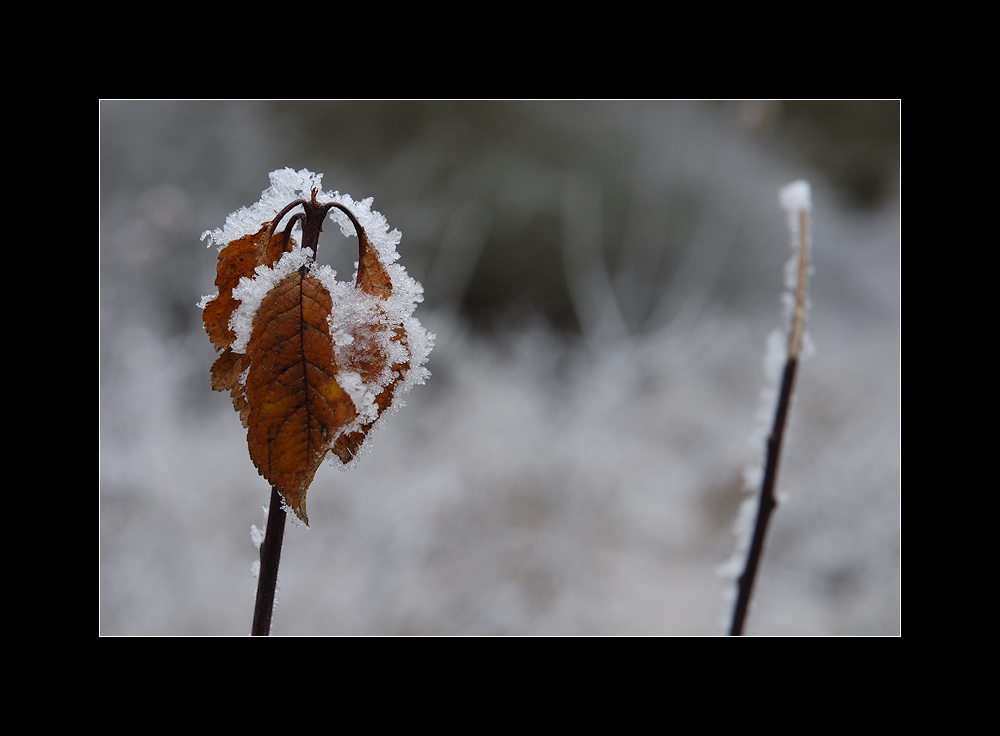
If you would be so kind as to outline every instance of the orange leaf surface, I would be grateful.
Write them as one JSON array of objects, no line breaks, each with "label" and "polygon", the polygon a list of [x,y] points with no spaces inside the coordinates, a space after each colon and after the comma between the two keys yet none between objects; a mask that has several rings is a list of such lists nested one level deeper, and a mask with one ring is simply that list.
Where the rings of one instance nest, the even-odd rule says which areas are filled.
[{"label": "orange leaf surface", "polygon": [[[261,475],[280,492],[286,506],[307,524],[305,497],[319,466],[331,451],[341,464],[350,465],[363,450],[369,432],[398,396],[430,375],[423,367],[434,340],[411,315],[423,291],[394,260],[399,234],[389,230],[380,214],[370,210],[371,199],[355,203],[349,196],[319,191],[320,175],[286,169],[271,174],[272,184],[255,207],[231,215],[225,229],[205,234],[224,244],[217,265],[217,296],[204,299],[203,324],[214,346],[223,353],[212,366],[211,381],[214,390],[228,391],[246,429],[250,456]],[[340,221],[342,231],[359,237],[358,271],[352,283],[337,281],[333,270],[315,263],[315,253],[322,224],[328,213]],[[293,225],[301,230],[301,246],[290,236]],[[284,231],[277,230],[288,215]]]},{"label": "orange leaf surface", "polygon": [[223,353],[212,366],[211,377],[212,388],[219,391],[230,391],[234,406],[241,414],[241,420],[246,428],[245,399],[239,378],[248,366],[247,355],[232,352],[231,347],[235,335],[229,324],[231,317],[240,303],[232,297],[232,291],[238,284],[241,278],[251,278],[255,268],[260,265],[272,266],[280,257],[284,249],[284,236],[280,233],[268,239],[269,222],[255,234],[244,236],[230,243],[220,252],[215,283],[219,290],[217,297],[206,304],[203,314],[205,328],[214,346]]}]

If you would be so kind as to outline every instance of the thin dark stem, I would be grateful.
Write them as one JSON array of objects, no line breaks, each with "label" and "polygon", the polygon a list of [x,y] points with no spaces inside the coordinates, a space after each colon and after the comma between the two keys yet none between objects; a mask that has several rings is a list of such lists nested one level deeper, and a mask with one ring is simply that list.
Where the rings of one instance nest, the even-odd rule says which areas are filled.
[{"label": "thin dark stem", "polygon": [[797,366],[797,358],[790,357],[785,365],[773,428],[767,443],[767,457],[754,533],[745,569],[738,582],[738,595],[731,626],[730,635],[742,635],[752,588],[762,552],[764,539],[771,514],[776,505],[774,491],[776,480],[782,440]]},{"label": "thin dark stem", "polygon": [[338,203],[332,202],[324,206],[323,216],[332,208],[336,207],[346,214],[351,221],[355,228],[359,242],[359,276],[360,274],[360,263],[364,256],[364,231],[360,224],[352,212],[346,207]]},{"label": "thin dark stem", "polygon": [[260,548],[260,567],[258,577],[258,584],[251,636],[265,636],[269,635],[285,522],[286,513],[282,505],[282,499],[276,488],[272,486],[265,536]]},{"label": "thin dark stem", "polygon": [[285,206],[271,222],[270,231],[273,234],[286,214],[296,207],[301,205],[304,211],[291,218],[285,227],[286,248],[291,230],[297,221],[302,220],[302,247],[312,250],[314,259],[316,254],[319,236],[322,231],[322,224],[329,210],[333,208],[339,209],[345,213],[354,225],[359,241],[359,264],[364,255],[365,238],[363,229],[353,213],[346,206],[333,202],[322,205],[316,200],[317,191],[313,189],[311,199],[307,201],[302,199],[296,200]]},{"label": "thin dark stem", "polygon": [[278,226],[285,215],[297,206],[306,204],[306,200],[299,199],[290,203],[283,208],[271,222],[270,231],[272,234],[276,231]]},{"label": "thin dark stem", "polygon": [[292,216],[288,221],[282,234],[283,240],[283,248],[285,252],[289,251],[291,248],[291,234],[296,222],[297,222],[305,217],[301,212]]}]

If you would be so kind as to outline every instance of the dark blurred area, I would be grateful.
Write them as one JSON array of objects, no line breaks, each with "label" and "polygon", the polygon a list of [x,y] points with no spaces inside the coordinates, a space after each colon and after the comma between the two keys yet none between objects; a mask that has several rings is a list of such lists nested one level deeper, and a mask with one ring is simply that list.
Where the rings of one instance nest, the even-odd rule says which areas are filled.
[{"label": "dark blurred area", "polygon": [[[600,184],[602,216],[601,246],[611,271],[633,250],[625,238],[652,238],[657,244],[655,257],[641,264],[660,287],[667,282],[689,242],[701,201],[697,181],[677,179],[661,199],[641,198],[632,174],[649,152],[645,132],[622,124],[620,118],[671,116],[674,103],[597,104],[584,102],[456,102],[274,102],[267,108],[279,137],[286,137],[328,170],[347,170],[359,178],[356,188],[380,192],[380,199],[395,204],[427,202],[429,220],[444,202],[463,204],[454,223],[437,222],[435,243],[424,241],[412,269],[418,280],[427,280],[434,265],[445,272],[448,227],[480,233],[479,255],[461,295],[443,288],[428,290],[428,304],[458,298],[463,313],[481,330],[502,321],[542,314],[558,329],[580,330],[561,269],[559,186],[568,177],[587,177]],[[709,114],[761,141],[766,149],[825,173],[846,206],[860,209],[877,208],[895,191],[899,167],[899,103],[895,101],[775,101],[713,104]],[[653,305],[622,287],[628,326],[637,331],[645,324]],[[531,179],[529,192],[517,192],[522,176]]]},{"label": "dark blurred area", "polygon": [[[585,182],[595,199],[601,247],[629,331],[642,331],[689,244],[707,200],[719,186],[700,165],[714,165],[710,125],[759,142],[763,149],[823,173],[846,207],[864,209],[880,207],[899,185],[899,102],[890,101],[672,103],[508,102],[280,102],[264,103],[105,102],[102,106],[102,193],[114,212],[103,212],[106,227],[121,218],[138,231],[121,251],[133,268],[141,264],[152,283],[135,283],[136,293],[154,293],[171,307],[151,318],[170,334],[191,329],[196,318],[182,294],[194,271],[205,268],[201,254],[187,246],[195,230],[207,228],[240,202],[252,203],[267,184],[266,172],[283,165],[325,172],[327,185],[347,192],[377,192],[377,206],[396,213],[411,274],[426,286],[427,306],[454,305],[480,330],[542,316],[557,329],[581,331],[565,275],[561,241],[562,200],[568,181]],[[658,173],[657,181],[642,181],[651,154],[678,168]],[[349,249],[320,254],[344,272],[351,270]],[[112,192],[127,192],[133,202],[110,201]],[[150,135],[137,158],[133,144]],[[107,261],[102,275],[119,280]],[[692,138],[671,138],[690,126]],[[218,201],[222,192],[231,193],[228,206]],[[699,161],[684,160],[691,154],[705,156]],[[243,141],[253,152],[236,151]]]}]

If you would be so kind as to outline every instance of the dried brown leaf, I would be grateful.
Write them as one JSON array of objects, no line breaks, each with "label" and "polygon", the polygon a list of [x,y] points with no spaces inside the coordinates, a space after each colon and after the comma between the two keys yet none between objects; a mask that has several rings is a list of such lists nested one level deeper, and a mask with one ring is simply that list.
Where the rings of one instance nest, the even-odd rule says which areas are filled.
[{"label": "dried brown leaf", "polygon": [[[214,390],[228,391],[246,429],[250,456],[261,475],[278,490],[288,508],[307,524],[305,495],[320,464],[330,450],[346,465],[355,458],[375,420],[390,406],[398,388],[412,369],[409,360],[398,360],[399,356],[410,356],[407,333],[399,316],[388,318],[384,306],[393,292],[393,281],[363,227],[347,207],[337,202],[318,203],[315,188],[310,200],[296,199],[280,210],[272,223],[264,221],[256,233],[233,239],[220,250],[216,281],[220,293],[203,308],[205,329],[220,355],[212,367],[211,383]],[[259,265],[274,269],[295,243],[284,233],[270,233],[284,216],[300,208],[304,211],[291,217],[302,226],[303,252],[314,257],[322,222],[331,208],[341,209],[352,222],[359,239],[358,273],[353,288],[366,296],[354,305],[372,319],[338,322],[340,353],[331,331],[333,298],[309,260],[295,270],[276,271],[252,318],[252,326],[243,353],[232,324],[242,301],[233,294],[242,279],[255,280]],[[416,324],[425,345],[421,363],[433,340]],[[343,371],[354,393],[342,388],[336,376]],[[407,277],[415,305],[421,287]]]},{"label": "dried brown leaf", "polygon": [[337,431],[356,417],[354,404],[335,379],[336,366],[328,323],[331,306],[330,296],[319,280],[303,267],[282,279],[265,297],[255,317],[252,335],[247,348],[251,368],[246,381],[249,423],[248,442],[251,458],[261,474],[280,490],[287,506],[306,522],[305,494]]},{"label": "dried brown leaf", "polygon": [[219,252],[215,284],[219,290],[217,297],[206,304],[203,313],[203,322],[210,339],[217,350],[223,350],[222,354],[213,364],[211,372],[211,384],[213,389],[219,391],[230,391],[235,409],[240,412],[243,425],[247,427],[245,411],[246,404],[239,378],[249,365],[247,355],[239,353],[234,353],[231,348],[235,335],[229,324],[232,315],[241,303],[231,295],[241,278],[252,278],[256,267],[260,265],[272,266],[280,258],[285,240],[283,233],[268,237],[269,221],[255,234],[244,236],[231,242]]}]

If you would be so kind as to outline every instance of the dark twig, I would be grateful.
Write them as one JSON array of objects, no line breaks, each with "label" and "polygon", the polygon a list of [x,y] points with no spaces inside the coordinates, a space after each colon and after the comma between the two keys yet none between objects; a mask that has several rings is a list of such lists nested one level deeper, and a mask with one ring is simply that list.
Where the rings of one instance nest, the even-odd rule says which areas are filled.
[{"label": "dark twig", "polygon": [[767,456],[764,477],[754,532],[745,569],[738,581],[738,595],[731,626],[730,635],[742,635],[744,622],[769,520],[776,503],[774,492],[782,439],[797,366],[797,359],[790,358],[786,363],[783,374],[780,394],[773,428],[767,442]]},{"label": "dark twig", "polygon": [[729,635],[742,635],[753,584],[762,554],[764,541],[770,517],[777,504],[774,491],[775,487],[782,441],[792,394],[799,356],[803,343],[807,309],[808,261],[810,238],[808,210],[811,206],[808,184],[798,182],[782,190],[782,205],[790,212],[789,224],[797,254],[797,269],[793,312],[789,332],[786,360],[772,430],[768,438],[766,462],[755,527],[744,570],[738,581],[738,593]]},{"label": "dark twig", "polygon": [[251,636],[269,636],[278,571],[285,524],[286,513],[282,505],[282,499],[276,488],[272,486],[265,536],[260,548],[260,567],[258,575],[258,584]]}]

